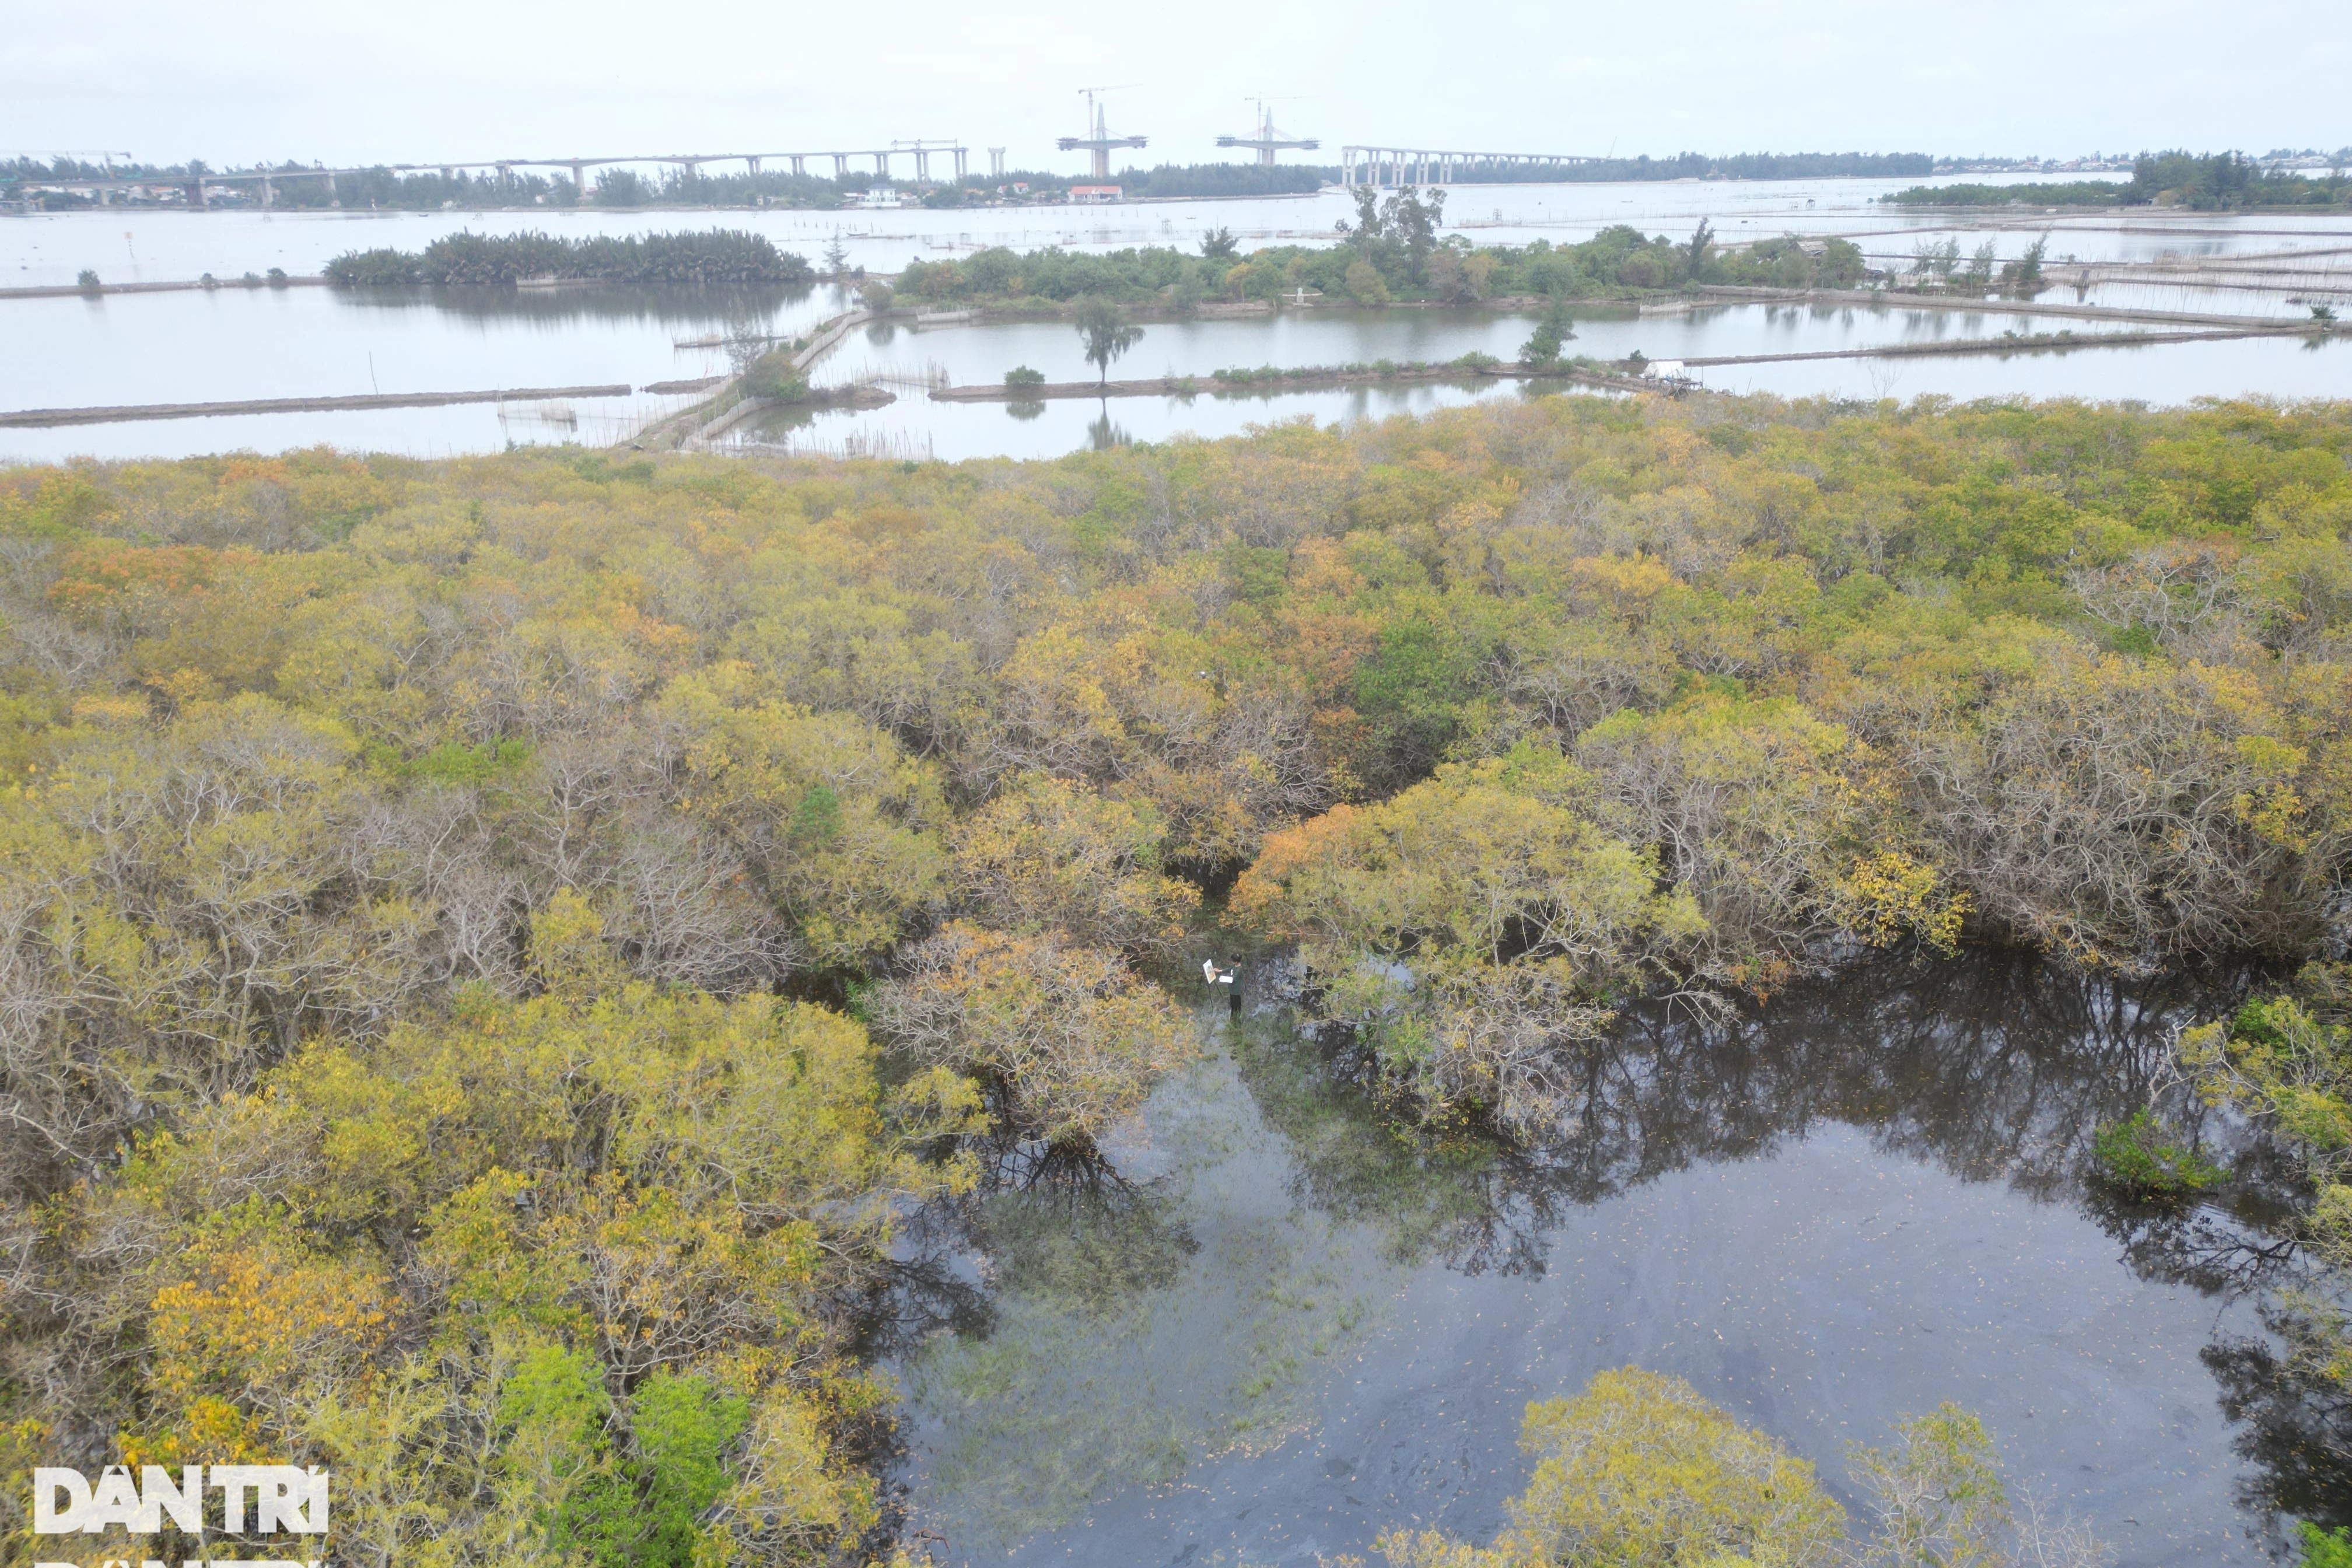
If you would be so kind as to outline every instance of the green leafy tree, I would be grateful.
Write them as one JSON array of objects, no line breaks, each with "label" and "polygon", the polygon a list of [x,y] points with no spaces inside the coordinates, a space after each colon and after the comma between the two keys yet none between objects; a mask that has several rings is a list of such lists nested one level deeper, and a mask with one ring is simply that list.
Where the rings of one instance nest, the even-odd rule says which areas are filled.
[{"label": "green leafy tree", "polygon": [[1367,260],[1358,259],[1349,263],[1344,279],[1345,290],[1358,304],[1375,308],[1387,306],[1391,300],[1391,290],[1376,268]]},{"label": "green leafy tree", "polygon": [[1691,280],[1697,280],[1704,273],[1711,258],[1715,243],[1715,232],[1708,219],[1703,218],[1685,247],[1685,273]]},{"label": "green leafy tree", "polygon": [[1575,337],[1571,320],[1565,302],[1555,300],[1547,310],[1535,330],[1520,348],[1519,357],[1523,363],[1538,366],[1553,366],[1559,362],[1565,343]]},{"label": "green leafy tree", "polygon": [[2298,1539],[2303,1551],[2302,1568],[2352,1568],[2352,1533],[2340,1528],[2331,1530],[2309,1521],[2301,1521],[2297,1527]]},{"label": "green leafy tree", "polygon": [[1087,301],[1079,310],[1075,326],[1082,341],[1084,359],[1097,366],[1100,382],[1107,386],[1108,365],[1140,341],[1144,330],[1133,324],[1117,306],[1108,300],[1097,299]]}]

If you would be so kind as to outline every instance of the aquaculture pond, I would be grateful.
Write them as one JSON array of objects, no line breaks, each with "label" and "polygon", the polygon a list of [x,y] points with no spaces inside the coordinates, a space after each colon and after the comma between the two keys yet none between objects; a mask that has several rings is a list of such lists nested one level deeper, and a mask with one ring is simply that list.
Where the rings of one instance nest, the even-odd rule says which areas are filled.
[{"label": "aquaculture pond", "polygon": [[[1514,361],[1537,321],[1531,315],[1473,309],[1374,310],[1328,307],[1246,319],[1155,321],[1111,374],[1124,378],[1194,377],[1192,394],[1024,404],[933,401],[926,384],[998,384],[1008,369],[1024,364],[1060,383],[1096,379],[1068,321],[982,322],[916,330],[886,321],[853,333],[818,370],[820,382],[873,381],[896,392],[897,401],[877,408],[784,407],[740,423],[726,435],[726,445],[744,452],[929,458],[1043,458],[1118,442],[1237,435],[1255,426],[1303,417],[1338,426],[1559,387],[1466,375],[1456,381],[1374,383],[1313,390],[1268,391],[1216,381],[1218,370],[1447,362],[1475,353]],[[2333,338],[2271,336],[2123,347],[2092,346],[2132,323],[2012,312],[1993,302],[1967,311],[1878,305],[1737,303],[1645,314],[1627,306],[1578,306],[1569,352],[1611,362],[1638,353],[1652,360],[1929,347],[2073,331],[2080,342],[2061,352],[2031,352],[2024,344],[1962,355],[1801,359],[1689,368],[1709,391],[1862,399],[2070,397],[2182,405],[2202,396],[2334,397],[2352,394],[2352,345]]]},{"label": "aquaculture pond", "polygon": [[1984,1417],[2015,1490],[2090,1522],[2126,1564],[2258,1563],[2281,1555],[2284,1516],[2340,1518],[2347,1500],[2316,1443],[2326,1408],[2289,1370],[2294,1292],[2312,1283],[2268,1228],[2289,1176],[2232,1127],[2200,1130],[2236,1174],[2213,1202],[2167,1211],[2121,1201],[2096,1180],[2088,1152],[2095,1130],[2147,1104],[2178,1023],[2224,1004],[2220,989],[2095,979],[2005,955],[1874,966],[1802,986],[1724,1022],[1645,1005],[1579,1060],[1580,1104],[1541,1147],[1399,1132],[1352,1083],[1345,1050],[1300,1033],[1275,963],[1244,973],[1245,1013],[1203,1001],[1204,1062],[1160,1089],[1102,1167],[1008,1164],[1008,1177],[914,1226],[890,1360],[907,1398],[897,1471],[908,1532],[950,1563],[1315,1564],[1407,1524],[1488,1540],[1531,1468],[1515,1443],[1522,1406],[1627,1363],[1673,1373],[1809,1458],[1846,1500],[1845,1445],[1885,1441],[1897,1417],[1954,1399]]},{"label": "aquaculture pond", "polygon": [[[420,407],[299,411],[0,430],[0,462],[163,457],[312,445],[434,457],[534,444],[614,445],[696,399],[664,388],[726,372],[729,334],[798,336],[853,302],[843,289],[588,288],[549,290],[244,289],[274,268],[304,278],[343,251],[383,246],[417,250],[455,231],[629,235],[744,227],[811,258],[838,240],[849,262],[883,274],[993,246],[1101,250],[1155,244],[1190,250],[1227,229],[1244,252],[1267,244],[1332,244],[1351,204],[1336,190],[1289,199],[862,212],[570,209],[435,213],[97,211],[0,218],[0,288],[67,288],[86,268],[109,285],[221,279],[215,290],[0,300],[13,353],[0,357],[0,410],[625,385],[630,392]],[[2042,303],[2298,321],[2352,284],[2340,258],[2352,229],[2339,215],[1921,211],[1877,200],[1912,181],[1822,180],[1454,187],[1446,211],[1448,234],[1478,244],[1579,241],[1620,222],[1682,240],[1705,220],[1729,244],[1793,233],[1853,237],[1879,268],[1902,274],[1924,246],[1990,242],[2009,260],[2045,236],[2052,266],[2292,253],[2310,286],[2266,292],[2180,272],[2157,283],[2105,278],[2048,290]],[[1018,363],[1075,378],[1087,373],[1067,322],[996,322],[917,333],[896,324],[851,341],[815,369],[820,384],[878,374],[899,392],[887,408],[788,413],[736,433],[751,449],[944,458],[1054,456],[1109,442],[1234,434],[1252,424],[1305,417],[1339,424],[1463,404],[1496,392],[1494,382],[1023,408],[929,402],[927,377],[994,383]],[[2352,363],[2340,343],[2276,337],[2004,356],[1813,360],[1707,368],[1700,377],[1712,390],[1857,398],[2065,396],[2178,404],[2206,396],[2336,397],[2352,392]],[[1885,344],[2117,331],[2130,322],[2011,312],[1993,301],[1982,310],[1728,305],[1664,315],[1580,310],[1572,353],[1607,358],[1841,352]],[[1207,375],[1223,368],[1517,354],[1533,322],[1494,311],[1314,310],[1240,321],[1154,321],[1118,374]]]}]

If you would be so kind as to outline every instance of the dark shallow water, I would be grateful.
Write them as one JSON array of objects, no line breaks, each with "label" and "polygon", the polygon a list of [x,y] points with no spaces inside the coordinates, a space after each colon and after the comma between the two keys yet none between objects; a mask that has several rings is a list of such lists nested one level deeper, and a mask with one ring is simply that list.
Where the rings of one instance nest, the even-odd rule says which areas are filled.
[{"label": "dark shallow water", "polygon": [[950,1563],[1312,1563],[1410,1524],[1487,1541],[1531,1468],[1515,1443],[1522,1407],[1628,1362],[1673,1373],[1805,1455],[1843,1494],[1845,1445],[1885,1442],[1897,1418],[1952,1398],[1985,1418],[2013,1488],[2088,1520],[2126,1564],[2261,1563],[2278,1550],[2279,1505],[2336,1518],[2336,1463],[2305,1442],[2311,1407],[2278,1372],[2275,1304],[2302,1265],[2265,1236],[2284,1174],[2227,1126],[2205,1131],[2243,1175],[2222,1202],[2172,1215],[2120,1205],[2082,1178],[2091,1131],[2145,1104],[2169,1029],[2221,997],[2088,980],[2007,958],[1980,956],[1927,968],[1885,965],[1795,991],[1728,1026],[1640,1013],[1584,1059],[1580,1110],[1546,1151],[1511,1150],[1472,1137],[1420,1148],[1391,1132],[1279,1005],[1237,1022],[1204,1007],[1211,1059],[1159,1092],[1117,1163],[1133,1185],[1065,1184],[987,1197],[935,1221],[932,1258],[969,1287],[957,1328],[936,1324],[899,1362],[908,1527]]}]

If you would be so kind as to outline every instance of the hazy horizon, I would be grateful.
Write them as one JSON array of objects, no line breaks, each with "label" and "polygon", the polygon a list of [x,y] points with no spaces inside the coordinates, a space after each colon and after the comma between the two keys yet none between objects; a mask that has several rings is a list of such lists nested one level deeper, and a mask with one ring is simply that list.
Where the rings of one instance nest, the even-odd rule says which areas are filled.
[{"label": "hazy horizon", "polygon": [[394,16],[321,7],[284,30],[242,29],[157,0],[125,0],[100,37],[69,7],[20,12],[0,50],[0,155],[121,153],[152,163],[372,162],[865,148],[923,137],[1006,149],[1010,166],[1080,171],[1085,154],[1055,153],[1053,139],[1080,130],[1082,87],[1108,85],[1111,131],[1151,137],[1137,163],[1215,162],[1214,136],[1250,129],[1252,95],[1267,94],[1286,132],[1323,140],[1322,161],[1347,142],[1588,154],[1850,151],[2059,158],[2159,148],[2336,147],[2352,141],[2339,83],[2352,58],[2352,26],[2342,7],[2263,0],[2239,10],[2238,46],[2210,47],[2210,25],[2186,3],[2047,8],[1996,0],[1962,21],[1840,1],[1804,5],[1698,0],[1662,27],[1654,17],[1515,5],[1479,15],[1476,28],[1442,26],[1408,7],[1202,5],[1172,22],[1162,13],[1107,14],[1075,30],[1066,11],[1017,7],[987,26],[934,0],[896,7],[878,29],[866,13],[777,11],[723,0],[686,30],[647,31],[639,10],[592,0],[562,18],[424,0]]}]

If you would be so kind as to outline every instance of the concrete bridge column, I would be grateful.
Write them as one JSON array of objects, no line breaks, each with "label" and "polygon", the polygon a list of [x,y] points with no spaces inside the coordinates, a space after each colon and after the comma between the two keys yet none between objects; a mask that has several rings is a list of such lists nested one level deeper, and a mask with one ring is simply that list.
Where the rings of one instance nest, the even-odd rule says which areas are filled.
[{"label": "concrete bridge column", "polygon": [[205,210],[207,205],[205,182],[200,179],[188,183],[185,188],[188,203],[193,210]]},{"label": "concrete bridge column", "polygon": [[1007,149],[1003,147],[987,149],[990,157],[992,177],[1002,178],[1005,171],[1004,166]]},{"label": "concrete bridge column", "polygon": [[835,179],[845,176],[846,172],[847,155],[840,153],[830,154],[834,160],[835,166]]},{"label": "concrete bridge column", "polygon": [[761,172],[761,157],[755,155],[750,155],[746,160],[749,171],[751,174],[756,175]]},{"label": "concrete bridge column", "polygon": [[801,155],[791,155],[789,159],[792,173],[795,177],[804,175],[804,157]]},{"label": "concrete bridge column", "polygon": [[569,165],[577,197],[582,200],[586,199],[587,192],[584,181],[584,163],[574,163]]},{"label": "concrete bridge column", "polygon": [[967,171],[968,150],[960,146],[953,150],[956,177],[959,182],[965,178]]},{"label": "concrete bridge column", "polygon": [[890,174],[888,161],[890,154],[884,151],[878,151],[871,154],[875,157],[877,175],[886,182],[889,180]]},{"label": "concrete bridge column", "polygon": [[268,210],[274,206],[274,188],[271,181],[265,175],[259,182],[259,192],[263,209]]},{"label": "concrete bridge column", "polygon": [[928,163],[929,155],[927,150],[919,147],[913,151],[916,166],[916,177],[919,180],[929,179]]}]

